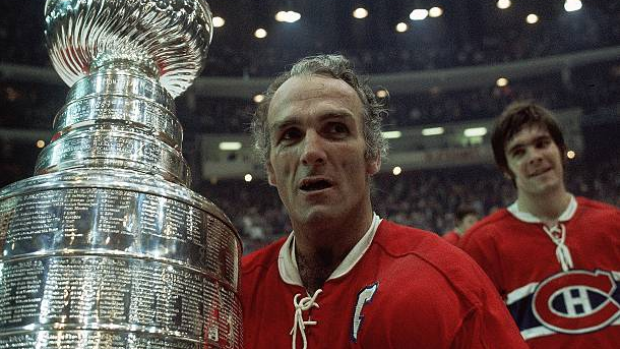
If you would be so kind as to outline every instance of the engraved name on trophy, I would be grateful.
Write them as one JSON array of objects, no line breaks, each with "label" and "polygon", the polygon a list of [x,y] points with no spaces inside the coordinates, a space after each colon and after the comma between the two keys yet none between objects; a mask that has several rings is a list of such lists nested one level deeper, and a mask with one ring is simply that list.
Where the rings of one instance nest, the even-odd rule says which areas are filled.
[{"label": "engraved name on trophy", "polygon": [[71,88],[66,103],[56,116],[52,141],[39,155],[34,176],[3,188],[0,195],[0,348],[117,349],[135,348],[168,349],[241,348],[241,314],[238,291],[241,245],[238,235],[227,217],[209,201],[189,189],[190,173],[181,152],[182,129],[176,117],[173,99],[187,89],[202,69],[212,34],[211,12],[204,0],[47,0],[45,7],[47,43],[53,65],[62,78]]}]

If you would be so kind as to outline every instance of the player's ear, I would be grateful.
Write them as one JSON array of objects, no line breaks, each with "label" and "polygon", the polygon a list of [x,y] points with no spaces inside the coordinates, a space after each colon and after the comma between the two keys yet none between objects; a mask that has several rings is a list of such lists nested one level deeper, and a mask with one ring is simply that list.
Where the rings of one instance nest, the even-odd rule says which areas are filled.
[{"label": "player's ear", "polygon": [[366,166],[366,171],[369,176],[371,176],[379,172],[381,165],[381,155],[377,154],[374,159],[368,160],[367,159]]},{"label": "player's ear", "polygon": [[275,173],[274,169],[270,161],[268,160],[266,164],[267,175],[268,177],[268,182],[271,186],[275,186],[277,185]]}]

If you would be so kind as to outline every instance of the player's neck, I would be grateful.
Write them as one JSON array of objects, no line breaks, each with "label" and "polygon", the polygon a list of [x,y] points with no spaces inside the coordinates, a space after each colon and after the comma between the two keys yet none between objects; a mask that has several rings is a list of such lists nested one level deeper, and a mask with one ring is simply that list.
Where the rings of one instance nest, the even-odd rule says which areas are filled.
[{"label": "player's neck", "polygon": [[309,230],[302,227],[295,227],[295,245],[296,259],[300,276],[304,285],[310,294],[313,294],[317,289],[322,287],[325,282],[339,266],[353,248],[360,240],[371,226],[373,214],[370,208],[368,213],[356,218],[354,222],[339,222],[340,224],[332,224],[324,225],[319,231],[314,228]]},{"label": "player's neck", "polygon": [[570,203],[571,195],[563,187],[558,190],[540,195],[529,195],[520,193],[517,202],[520,211],[527,212],[539,218],[545,225],[550,226],[556,225],[560,216],[566,209]]},{"label": "player's neck", "polygon": [[333,254],[332,251],[326,250],[320,250],[316,251],[311,254],[302,253],[297,250],[296,259],[301,280],[309,295],[312,295],[318,289],[323,287],[323,285],[334,271],[340,264],[346,255],[342,256]]}]

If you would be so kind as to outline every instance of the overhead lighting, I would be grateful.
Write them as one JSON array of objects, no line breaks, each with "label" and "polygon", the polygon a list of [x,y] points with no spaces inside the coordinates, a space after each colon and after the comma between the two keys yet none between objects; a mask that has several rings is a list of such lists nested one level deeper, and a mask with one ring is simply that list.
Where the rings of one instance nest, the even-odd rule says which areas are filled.
[{"label": "overhead lighting", "polygon": [[213,22],[212,22],[214,27],[217,28],[223,27],[225,23],[225,21],[222,17],[216,16],[214,17],[213,18]]},{"label": "overhead lighting", "polygon": [[242,144],[239,142],[220,142],[219,145],[219,149],[223,151],[234,151],[239,150],[242,148]]},{"label": "overhead lighting", "polygon": [[429,11],[425,9],[414,9],[410,14],[409,16],[411,20],[423,20],[427,18],[429,13]]},{"label": "overhead lighting", "polygon": [[367,17],[369,13],[368,12],[365,8],[358,8],[353,11],[353,17],[357,18],[358,19],[362,19]]},{"label": "overhead lighting", "polygon": [[398,166],[397,166],[395,167],[394,167],[392,171],[393,175],[397,176],[398,175],[402,173],[402,168]]},{"label": "overhead lighting", "polygon": [[38,140],[36,143],[36,147],[40,149],[44,148],[45,146],[45,141],[43,140]]},{"label": "overhead lighting", "polygon": [[384,139],[397,139],[401,137],[402,135],[401,131],[385,131],[381,133],[383,134]]},{"label": "overhead lighting", "polygon": [[509,81],[507,78],[501,77],[496,80],[496,86],[500,87],[504,87],[508,85]]},{"label": "overhead lighting", "polygon": [[539,17],[535,14],[529,14],[526,18],[526,22],[529,24],[534,24],[538,22],[539,21]]},{"label": "overhead lighting", "polygon": [[432,7],[429,11],[429,16],[432,18],[436,18],[442,16],[443,12],[443,9],[439,7]]},{"label": "overhead lighting", "polygon": [[253,97],[253,101],[256,103],[260,103],[264,100],[265,96],[262,94],[258,94]]},{"label": "overhead lighting", "polygon": [[467,137],[480,137],[486,135],[487,131],[486,127],[477,127],[475,128],[469,128],[464,130],[464,135]]},{"label": "overhead lighting", "polygon": [[244,180],[247,182],[251,182],[253,178],[251,174],[247,174],[244,176]]},{"label": "overhead lighting", "polygon": [[576,153],[572,150],[568,150],[570,151],[567,151],[566,155],[568,159],[574,159],[576,155]]},{"label": "overhead lighting", "polygon": [[426,128],[422,130],[422,135],[425,136],[432,136],[444,134],[445,130],[443,127],[434,127],[432,128]]},{"label": "overhead lighting", "polygon": [[265,38],[267,36],[267,32],[266,30],[262,28],[258,28],[255,32],[254,34],[256,38],[261,39]]},{"label": "overhead lighting", "polygon": [[498,0],[496,4],[496,6],[500,9],[506,9],[510,7],[511,5],[511,1],[509,0]]},{"label": "overhead lighting", "polygon": [[408,29],[409,28],[407,24],[403,22],[401,22],[396,25],[396,31],[400,33],[406,32]]},{"label": "overhead lighting", "polygon": [[583,6],[581,1],[579,0],[566,0],[564,6],[566,12],[572,12],[580,10],[582,7]]},{"label": "overhead lighting", "polygon": [[386,90],[382,89],[381,89],[376,92],[376,96],[379,98],[383,98],[387,97],[388,94]]},{"label": "overhead lighting", "polygon": [[293,11],[280,11],[275,15],[275,19],[279,22],[293,23],[296,22],[301,19],[301,15],[297,12]]}]

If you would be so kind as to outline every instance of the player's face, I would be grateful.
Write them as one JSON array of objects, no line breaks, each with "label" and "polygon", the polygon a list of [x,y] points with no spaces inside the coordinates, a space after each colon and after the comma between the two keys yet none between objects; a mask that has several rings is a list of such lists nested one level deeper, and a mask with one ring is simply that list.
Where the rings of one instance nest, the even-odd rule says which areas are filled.
[{"label": "player's face", "polygon": [[474,225],[478,220],[478,216],[474,214],[467,214],[463,219],[461,224],[461,228],[463,232],[467,231],[470,227]]},{"label": "player's face", "polygon": [[268,112],[268,120],[271,146],[269,160],[267,166],[269,182],[277,188],[284,205],[287,209],[294,227],[298,224],[319,224],[337,220],[348,220],[359,216],[363,210],[370,210],[369,189],[368,176],[378,171],[380,160],[366,161],[364,157],[365,147],[362,118],[363,106],[355,90],[342,80],[326,77],[313,75],[289,78],[275,93]]},{"label": "player's face", "polygon": [[514,178],[519,195],[538,195],[547,193],[559,189],[564,190],[562,156],[560,149],[554,141],[548,131],[543,127],[534,125],[534,126],[525,127],[516,134],[506,145],[505,150],[509,169],[513,178]]}]

